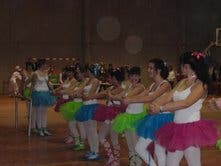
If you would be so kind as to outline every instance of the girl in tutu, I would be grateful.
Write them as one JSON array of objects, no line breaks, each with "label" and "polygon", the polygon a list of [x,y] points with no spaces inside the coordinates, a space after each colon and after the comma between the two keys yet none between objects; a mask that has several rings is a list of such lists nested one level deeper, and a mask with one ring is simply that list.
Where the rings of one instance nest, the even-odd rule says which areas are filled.
[{"label": "girl in tutu", "polygon": [[203,102],[207,94],[208,69],[203,54],[198,52],[187,52],[182,54],[180,58],[181,69],[183,73],[187,78],[180,81],[177,85],[172,91],[156,100],[153,104],[150,105],[150,109],[152,113],[156,113],[163,112],[167,111],[174,112],[174,122],[166,124],[156,132],[155,136],[158,143],[165,147],[168,151],[166,165],[171,166],[178,166],[184,155],[189,166],[201,166],[200,153],[200,146],[211,146],[215,144],[217,139],[217,131],[214,122],[207,120],[200,120],[200,111],[202,107]]},{"label": "girl in tutu", "polygon": [[45,59],[41,59],[36,62],[36,66],[37,70],[34,73],[32,79],[32,100],[33,110],[36,111],[37,123],[38,133],[40,136],[51,135],[51,133],[47,131],[46,126],[47,128],[47,111],[48,107],[53,105],[55,100],[55,98],[50,94],[48,80],[47,68]]},{"label": "girl in tutu", "polygon": [[87,80],[87,82],[83,89],[82,93],[82,95],[80,90],[79,94],[75,94],[79,97],[81,96],[83,99],[83,105],[77,112],[75,118],[77,121],[82,122],[85,128],[86,134],[90,148],[90,151],[84,155],[84,159],[89,160],[98,160],[99,158],[99,153],[98,155],[99,149],[98,137],[97,130],[97,122],[93,120],[92,119],[93,114],[96,109],[98,105],[96,99],[92,99],[94,95],[98,93],[100,84],[98,79],[96,79],[93,73],[93,68],[92,68],[87,65],[86,65],[82,68],[80,68],[80,74],[84,73],[83,74],[84,76]]},{"label": "girl in tutu", "polygon": [[[173,115],[172,113],[164,112],[166,113],[161,113],[153,115],[146,115],[143,119],[138,122],[136,129],[137,135],[140,137],[136,145],[135,149],[136,151],[141,157],[145,162],[152,166],[155,166],[156,164],[152,157],[149,153],[147,149],[151,142],[155,140],[155,136],[154,135],[158,128],[169,122],[173,121]],[[166,65],[163,60],[159,59],[153,59],[149,61],[148,70],[149,76],[154,82],[147,91],[144,91],[143,95],[141,95],[137,97],[133,97],[123,101],[126,103],[140,102],[144,103],[148,103],[152,102],[158,98],[171,90],[170,84],[169,82],[165,80],[167,78],[168,74],[168,69]],[[157,144],[155,144],[155,153],[157,157],[159,166],[165,166],[166,162],[166,154],[164,148]]]},{"label": "girl in tutu", "polygon": [[[57,112],[59,112],[65,120],[67,120],[69,125],[67,126],[70,126],[71,121],[73,118],[73,111],[70,109],[64,109],[65,108],[69,108],[68,106],[71,104],[67,104],[67,106],[62,106],[66,103],[72,100],[70,97],[71,90],[77,85],[77,81],[74,77],[74,72],[73,68],[69,67],[68,67],[66,68],[65,69],[65,79],[59,88],[56,89],[52,92],[58,96],[54,110]],[[67,136],[64,141],[64,142],[68,144],[73,142],[73,137],[74,135],[70,127],[69,128],[70,132],[70,136]],[[63,109],[61,109],[62,107]]]},{"label": "girl in tutu", "polygon": [[[118,115],[114,120],[112,127],[113,131],[120,133],[121,133],[125,132],[125,136],[127,141],[127,143],[129,150],[130,165],[134,165],[138,166],[142,164],[141,160],[137,155],[135,150],[135,146],[137,142],[138,138],[135,131],[135,124],[146,115],[146,113],[143,109],[144,105],[143,103],[132,103],[134,104],[129,104],[126,109],[126,112]],[[131,85],[125,94],[125,98],[135,96],[140,94],[145,90],[144,86],[140,83],[140,72],[141,74],[140,67],[135,66],[130,69],[129,74],[129,78],[131,82]],[[124,98],[116,98],[116,99],[121,100]],[[115,97],[110,96],[115,100]]]},{"label": "girl in tutu", "polygon": [[[74,138],[74,143],[73,150],[77,150],[76,151],[85,149],[84,143],[86,138],[86,134],[83,122],[79,122],[75,120],[75,117],[77,112],[81,107],[83,105],[83,101],[82,98],[79,97],[79,93],[80,94],[87,83],[88,79],[84,79],[83,75],[78,71],[76,71],[75,76],[75,77],[78,81],[76,85],[75,86],[71,88],[69,93],[72,94],[72,98],[74,99],[66,103],[61,106],[61,112],[63,116],[67,121],[68,119],[68,126],[71,133],[72,138]],[[79,129],[79,132],[78,132],[77,125]],[[76,70],[78,70],[77,68]],[[79,133],[80,132],[80,135]]]},{"label": "girl in tutu", "polygon": [[[109,74],[109,81],[112,85],[111,87],[106,90],[101,92],[95,96],[93,97],[98,98],[108,98],[107,105],[99,105],[95,112],[92,119],[102,122],[102,123],[99,129],[99,141],[104,148],[104,149],[106,153],[109,158],[105,165],[108,166],[114,166],[120,165],[120,147],[118,141],[118,134],[112,130],[112,121],[116,115],[125,111],[125,106],[121,105],[120,101],[111,100],[109,97],[109,93],[112,96],[122,96],[124,95],[124,91],[121,85],[121,83],[124,79],[124,74],[123,70],[116,68],[118,69],[112,70]],[[106,138],[109,133],[111,135],[110,136],[113,148],[113,152],[110,144]]]},{"label": "girl in tutu", "polygon": [[22,87],[21,89],[22,81],[22,68],[20,66],[16,66],[15,69],[15,70],[12,74],[9,81],[9,93],[10,97],[14,97],[16,95],[21,95],[21,92],[20,94]]},{"label": "girl in tutu", "polygon": [[77,81],[74,77],[74,70],[70,67],[65,69],[65,75],[64,80],[60,86],[60,87],[57,88],[53,90],[53,93],[57,95],[58,97],[57,101],[56,102],[55,109],[54,107],[55,112],[60,112],[60,107],[65,103],[71,100],[70,97],[70,91],[77,85]]}]

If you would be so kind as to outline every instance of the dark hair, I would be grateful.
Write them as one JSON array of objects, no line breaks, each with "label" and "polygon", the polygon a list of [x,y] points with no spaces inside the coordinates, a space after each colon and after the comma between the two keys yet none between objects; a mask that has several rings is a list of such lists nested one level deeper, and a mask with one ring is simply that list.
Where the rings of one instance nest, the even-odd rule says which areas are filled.
[{"label": "dark hair", "polygon": [[66,66],[64,70],[65,73],[74,73],[75,71],[75,69],[71,66]]},{"label": "dark hair", "polygon": [[168,68],[164,61],[163,60],[158,58],[153,58],[155,59],[151,59],[149,62],[149,63],[153,63],[156,70],[160,70],[160,76],[164,79],[166,79],[167,78],[169,73]]},{"label": "dark hair", "polygon": [[88,64],[84,64],[86,65],[79,65],[78,68],[81,73],[86,73],[84,72],[91,71],[89,72],[93,73],[93,71],[90,65]]},{"label": "dark hair", "polygon": [[130,68],[128,74],[131,75],[136,74],[137,75],[141,75],[141,71],[140,67],[136,66],[134,66]]},{"label": "dark hair", "polygon": [[34,72],[35,68],[35,64],[33,62],[29,61],[28,60],[25,64],[26,68],[26,70],[29,68],[31,68]]},{"label": "dark hair", "polygon": [[42,67],[46,62],[46,60],[44,59],[38,59],[36,63],[35,62],[36,69],[38,69]]},{"label": "dark hair", "polygon": [[117,68],[115,69],[110,73],[111,77],[115,77],[118,82],[120,82],[124,81],[125,77],[125,73],[123,69],[121,68]]},{"label": "dark hair", "polygon": [[195,73],[199,80],[201,80],[204,84],[208,84],[209,82],[208,66],[206,62],[204,57],[203,56],[199,56],[199,57],[193,55],[193,52],[187,52],[183,53],[180,57],[180,65],[189,64],[191,68]]}]

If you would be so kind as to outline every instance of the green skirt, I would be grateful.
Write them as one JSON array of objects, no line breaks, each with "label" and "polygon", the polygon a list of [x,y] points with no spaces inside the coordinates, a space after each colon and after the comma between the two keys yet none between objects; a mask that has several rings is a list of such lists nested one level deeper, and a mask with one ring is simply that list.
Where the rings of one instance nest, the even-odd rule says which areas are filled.
[{"label": "green skirt", "polygon": [[23,92],[23,96],[27,98],[30,98],[31,96],[31,88],[27,87],[26,86]]},{"label": "green skirt", "polygon": [[137,114],[133,114],[125,113],[120,114],[114,119],[112,127],[113,131],[117,132],[118,133],[122,133],[129,130],[130,131],[135,131],[135,128],[138,121],[145,117],[146,114],[147,116],[147,112],[145,111],[142,112]]},{"label": "green skirt", "polygon": [[74,119],[75,117],[75,115],[78,110],[83,104],[82,102],[75,102],[72,101],[68,102],[64,104],[60,107],[60,113],[65,120],[70,121]]},{"label": "green skirt", "polygon": [[219,139],[220,140],[217,140],[216,146],[221,152],[221,139]]}]

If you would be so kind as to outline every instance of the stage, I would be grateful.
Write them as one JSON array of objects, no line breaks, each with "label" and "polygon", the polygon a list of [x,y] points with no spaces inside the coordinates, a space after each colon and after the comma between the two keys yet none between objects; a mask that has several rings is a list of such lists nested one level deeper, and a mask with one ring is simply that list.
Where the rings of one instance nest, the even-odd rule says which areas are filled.
[{"label": "stage", "polygon": [[[73,165],[84,166],[90,165],[91,166],[100,166],[104,165],[105,161],[105,157],[102,148],[100,147],[101,160],[97,162],[94,161],[90,162],[82,160],[81,157],[86,151],[81,151],[77,152],[72,150],[72,145],[68,145],[63,143],[64,138],[68,133],[67,126],[66,122],[62,119],[58,113],[54,112],[52,108],[48,111],[48,128],[54,134],[51,137],[27,136],[27,118],[26,101],[19,101],[18,113],[18,129],[15,129],[15,99],[4,96],[0,96],[0,143],[1,141],[0,150],[0,161],[1,165],[8,166],[36,166],[34,165],[43,166],[69,166]],[[220,165],[221,161],[221,151],[220,151],[214,147],[210,148],[203,148],[201,154],[202,166],[213,166]],[[202,111],[202,118],[214,119],[221,128],[221,111],[213,111],[209,110],[205,104]],[[128,165],[128,158],[127,156],[128,152],[125,140],[120,134],[119,138],[121,146],[121,166],[125,166]],[[187,165],[185,160],[182,161],[182,166]]]}]

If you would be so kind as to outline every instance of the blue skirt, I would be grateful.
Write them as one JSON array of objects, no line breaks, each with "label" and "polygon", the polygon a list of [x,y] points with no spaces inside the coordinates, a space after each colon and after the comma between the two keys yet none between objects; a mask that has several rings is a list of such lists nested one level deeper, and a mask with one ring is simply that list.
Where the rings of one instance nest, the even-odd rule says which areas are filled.
[{"label": "blue skirt", "polygon": [[146,116],[141,120],[137,123],[136,129],[137,135],[146,139],[148,138],[154,140],[155,140],[155,132],[164,125],[170,122],[174,122],[173,121],[174,114],[172,113],[162,113],[160,114],[152,115],[148,115]]},{"label": "blue skirt", "polygon": [[32,94],[32,104],[34,107],[38,107],[42,106],[45,107],[52,106],[55,102],[55,97],[51,95],[49,91],[33,91]]},{"label": "blue skirt", "polygon": [[76,112],[75,117],[76,120],[82,122],[90,120],[93,118],[93,115],[96,110],[96,109],[98,106],[98,104],[90,104],[88,105],[84,105]]}]

